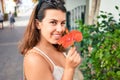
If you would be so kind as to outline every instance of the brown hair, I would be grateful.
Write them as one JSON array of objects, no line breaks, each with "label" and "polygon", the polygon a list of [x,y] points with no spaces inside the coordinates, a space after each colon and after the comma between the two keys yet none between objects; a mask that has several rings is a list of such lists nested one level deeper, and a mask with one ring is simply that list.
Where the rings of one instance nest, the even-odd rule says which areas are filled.
[{"label": "brown hair", "polygon": [[[31,49],[39,42],[40,38],[40,30],[38,30],[35,23],[35,19],[39,19],[37,20],[42,21],[45,16],[45,10],[50,9],[55,9],[60,10],[64,12],[66,12],[66,9],[62,3],[61,1],[61,3],[57,3],[56,0],[55,0],[51,0],[55,2],[53,5],[53,2],[48,2],[43,0],[43,2],[41,3],[39,2],[35,7],[31,15],[28,25],[24,34],[24,36],[21,42],[20,43],[19,47],[21,54],[23,54],[24,55],[27,51]],[[52,46],[55,46],[57,50],[62,51],[66,50],[61,46],[57,44],[56,44]],[[60,0],[57,0],[58,1]]]},{"label": "brown hair", "polygon": [[30,49],[37,44],[40,39],[40,34],[38,29],[37,28],[36,26],[35,28],[35,15],[34,17],[36,9],[37,6],[36,6],[33,11],[29,21],[28,25],[24,34],[24,36],[21,42],[20,43],[20,47],[19,45],[20,51],[23,55],[24,54]]}]

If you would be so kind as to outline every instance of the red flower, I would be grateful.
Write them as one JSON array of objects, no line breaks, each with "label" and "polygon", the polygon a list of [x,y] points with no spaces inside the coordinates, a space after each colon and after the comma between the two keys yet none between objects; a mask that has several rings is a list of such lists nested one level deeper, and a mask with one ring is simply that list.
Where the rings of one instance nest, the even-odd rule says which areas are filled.
[{"label": "red flower", "polygon": [[68,33],[61,38],[59,39],[58,44],[64,46],[62,47],[66,48],[74,44],[74,42],[80,42],[82,39],[82,33],[76,30],[72,30],[72,31]]}]

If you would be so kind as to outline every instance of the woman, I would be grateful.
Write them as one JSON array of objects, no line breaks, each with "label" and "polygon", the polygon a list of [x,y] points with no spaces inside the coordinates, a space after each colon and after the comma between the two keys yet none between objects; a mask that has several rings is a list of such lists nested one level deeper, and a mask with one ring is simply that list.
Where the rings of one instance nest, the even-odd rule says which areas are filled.
[{"label": "woman", "polygon": [[14,14],[10,12],[9,11],[9,16],[10,28],[14,28],[15,18],[14,19]]},{"label": "woman", "polygon": [[20,47],[20,50],[21,52],[24,56],[24,75],[26,79],[27,80],[73,80],[73,77],[75,69],[79,64],[81,61],[81,59],[78,53],[77,52],[75,47],[72,47],[67,53],[67,55],[65,55],[65,49],[61,46],[57,44],[58,40],[62,37],[65,32],[66,13],[66,9],[64,6],[62,1],[58,0],[41,0],[34,9],[31,16],[30,20],[25,33],[24,36],[24,38]]},{"label": "woman", "polygon": [[0,9],[0,29],[3,29],[3,23],[4,17]]}]

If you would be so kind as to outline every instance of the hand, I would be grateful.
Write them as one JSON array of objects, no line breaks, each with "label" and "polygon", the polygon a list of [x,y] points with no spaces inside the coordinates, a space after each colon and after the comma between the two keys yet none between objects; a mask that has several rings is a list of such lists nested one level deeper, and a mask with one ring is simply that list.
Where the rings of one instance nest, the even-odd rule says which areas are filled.
[{"label": "hand", "polygon": [[75,47],[72,47],[68,52],[67,56],[66,57],[66,61],[65,68],[74,70],[81,62],[82,59],[81,58],[78,52],[77,52]]}]

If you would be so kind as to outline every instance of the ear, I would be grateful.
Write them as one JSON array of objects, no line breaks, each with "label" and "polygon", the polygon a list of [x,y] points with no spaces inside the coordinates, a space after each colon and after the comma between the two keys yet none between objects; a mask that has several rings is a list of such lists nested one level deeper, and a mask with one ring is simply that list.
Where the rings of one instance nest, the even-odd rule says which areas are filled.
[{"label": "ear", "polygon": [[37,29],[41,29],[41,22],[37,19],[35,20],[35,24],[37,28]]}]

